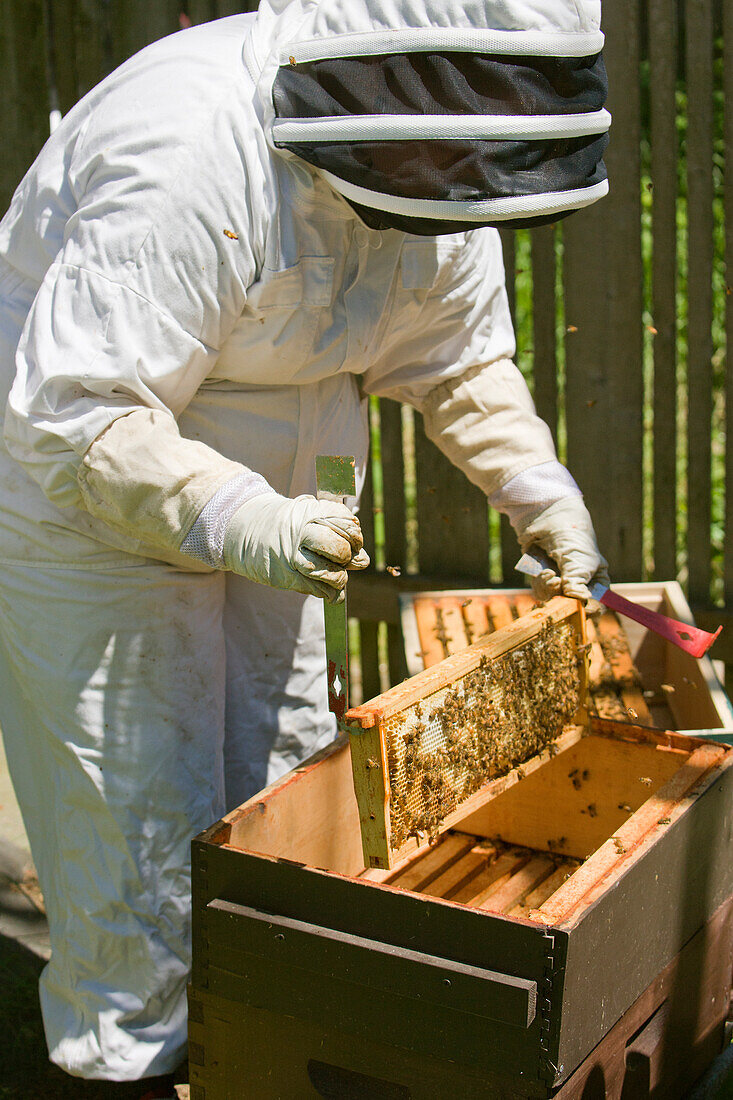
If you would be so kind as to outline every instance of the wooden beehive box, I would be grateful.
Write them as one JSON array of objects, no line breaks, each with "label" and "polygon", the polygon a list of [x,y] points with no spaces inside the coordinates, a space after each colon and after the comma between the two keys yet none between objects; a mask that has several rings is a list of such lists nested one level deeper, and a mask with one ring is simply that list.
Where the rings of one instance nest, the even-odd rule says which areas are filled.
[{"label": "wooden beehive box", "polygon": [[[717,731],[716,736],[733,735],[733,712],[708,655],[698,660],[630,620],[608,611],[588,621],[587,628],[592,645],[589,675],[590,709],[599,716],[680,731]],[[526,588],[404,593],[400,600],[407,669],[411,676],[476,642],[479,637],[503,628],[535,606],[533,597]],[[614,590],[632,601],[683,622],[694,622],[681,587],[677,582],[646,582],[614,585]]]},{"label": "wooden beehive box", "polygon": [[619,1098],[621,1083],[643,1066],[659,1097],[679,1098],[720,1049],[728,1006],[733,935],[733,749],[687,736],[590,716],[531,760],[488,783],[479,804],[470,799],[438,840],[404,852],[390,870],[366,869],[348,744],[343,738],[216,824],[193,843],[194,966],[190,995],[190,1064],[193,1100],[330,1097],[393,1100],[552,1097],[580,1100],[588,1084],[607,1082],[592,1095]]}]

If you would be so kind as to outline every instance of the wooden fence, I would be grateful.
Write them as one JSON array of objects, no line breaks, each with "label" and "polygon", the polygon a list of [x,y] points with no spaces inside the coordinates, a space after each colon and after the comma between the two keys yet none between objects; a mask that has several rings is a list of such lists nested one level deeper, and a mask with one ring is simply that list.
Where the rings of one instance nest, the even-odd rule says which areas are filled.
[{"label": "wooden fence", "polygon": [[[724,536],[733,526],[733,495],[724,496],[725,476],[733,467],[733,397],[725,370],[725,331],[733,331],[733,295],[724,271],[733,267],[733,201],[733,171],[725,173],[724,152],[733,148],[733,0],[607,0],[603,14],[613,127],[607,159],[611,196],[556,226],[504,234],[508,280],[518,333],[518,360],[585,496],[615,580],[682,579],[701,625],[733,619],[733,542]],[[373,694],[386,676],[397,681],[404,673],[397,613],[397,592],[408,586],[515,584],[516,541],[488,510],[484,499],[424,437],[420,418],[384,400],[372,406],[376,447],[363,515],[369,543],[379,534],[378,568],[368,581],[353,585],[352,609],[359,616],[365,695]],[[3,206],[48,133],[49,109],[65,111],[109,70],[147,42],[186,25],[248,9],[248,4],[209,0],[0,0],[0,202]],[[725,630],[712,654],[733,663],[733,631]],[[401,567],[399,580],[383,567]]]}]

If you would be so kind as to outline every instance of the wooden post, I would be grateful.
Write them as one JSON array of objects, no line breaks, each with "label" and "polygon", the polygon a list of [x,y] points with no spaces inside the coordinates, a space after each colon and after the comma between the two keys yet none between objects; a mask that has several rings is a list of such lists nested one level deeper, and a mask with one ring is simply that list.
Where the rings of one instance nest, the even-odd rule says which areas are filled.
[{"label": "wooden post", "polygon": [[667,0],[649,0],[649,17],[653,32],[649,37],[650,71],[652,222],[652,302],[654,374],[654,574],[659,580],[676,577],[677,475],[677,221],[677,168],[678,146],[676,123],[677,39],[678,30],[676,7]]},{"label": "wooden post", "polygon": [[218,0],[189,0],[188,5],[188,12],[193,24],[197,24],[207,22],[218,18],[220,14]]},{"label": "wooden post", "polygon": [[61,112],[65,114],[114,67],[109,5],[100,4],[97,0],[48,0],[52,23],[51,49]]},{"label": "wooden post", "polygon": [[713,153],[713,78],[712,69],[713,23],[712,0],[686,0],[687,147],[688,295],[688,351],[687,372],[688,394],[688,480],[687,487],[689,595],[692,602],[707,602],[710,595],[712,373],[712,351],[713,189],[712,157]]},{"label": "wooden post", "polygon": [[549,426],[557,445],[558,409],[558,391],[556,341],[556,285],[555,230],[552,225],[532,231],[531,241],[533,296],[534,400],[539,414]]},{"label": "wooden post", "polygon": [[422,418],[417,416],[415,424],[415,442],[416,450],[419,562],[421,572],[446,575],[457,572],[469,578],[488,580],[489,545],[488,540],[488,509],[485,494],[466,479],[425,435]]},{"label": "wooden post", "polygon": [[[404,467],[401,407],[396,403],[384,398],[380,403],[381,452],[383,476],[383,502],[385,529],[385,551],[386,565],[399,567],[403,572],[406,567],[406,529]],[[403,639],[399,627],[388,625],[388,651],[390,682],[396,684],[407,675]]]},{"label": "wooden post", "polygon": [[112,38],[114,50],[114,65],[118,65],[150,43],[179,29],[179,16],[181,8],[179,0],[157,0],[153,5],[147,0],[124,0],[126,2],[112,6]]},{"label": "wooden post", "polygon": [[41,0],[0,0],[0,99],[2,106],[0,113],[0,145],[3,151],[0,160],[0,212],[4,213],[19,182],[49,135],[49,102],[46,78],[46,48],[44,6]]},{"label": "wooden post", "polygon": [[612,577],[621,580],[640,580],[642,571],[642,275],[640,185],[640,82],[639,78],[640,0],[619,0],[604,7],[605,52],[610,84],[609,106],[614,119],[606,159],[610,181],[610,195],[588,210],[575,213],[564,224],[565,260],[566,344],[568,463],[586,496],[603,552],[610,562]]},{"label": "wooden post", "polygon": [[[727,169],[724,174],[725,239],[724,251],[726,272],[725,324],[728,354],[725,389],[726,415],[726,450],[725,467],[726,481],[724,559],[724,590],[726,611],[733,605],[733,371],[730,359],[730,350],[733,346],[733,295],[731,291],[733,267],[733,172],[730,167],[733,156],[733,0],[723,0],[722,10],[723,24],[723,80],[724,114],[724,143]],[[733,694],[733,660],[726,667],[726,688],[729,694]]]},{"label": "wooden post", "polygon": [[[378,621],[361,621],[360,626],[360,654],[362,689],[363,699],[367,700],[378,694],[381,690],[378,647]],[[372,462],[372,456],[370,456],[365,484],[362,494],[359,515],[366,548],[373,560],[375,543],[374,532],[374,504]]]}]

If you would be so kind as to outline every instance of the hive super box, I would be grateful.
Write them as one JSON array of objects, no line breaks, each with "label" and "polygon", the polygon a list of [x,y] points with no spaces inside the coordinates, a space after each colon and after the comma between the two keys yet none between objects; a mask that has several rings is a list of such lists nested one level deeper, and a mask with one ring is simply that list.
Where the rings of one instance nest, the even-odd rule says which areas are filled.
[{"label": "hive super box", "polygon": [[728,1009],[733,941],[733,749],[703,740],[592,716],[527,762],[489,783],[479,803],[469,801],[437,843],[421,845],[389,870],[365,869],[349,747],[342,739],[209,829],[193,843],[194,964],[190,995],[191,1100],[287,1100],[321,1096],[344,1100],[560,1097],[564,1100],[586,1098],[681,1097],[721,1049]]},{"label": "hive super box", "polygon": [[[365,872],[347,743],[337,743],[203,834],[193,845],[194,969],[190,994],[192,1099],[338,1097],[580,1097],[584,1079],[598,1066],[623,1078],[635,1061],[663,1067],[659,1097],[679,1097],[721,1048],[730,985],[731,937],[733,754],[721,746],[597,721],[583,737],[498,794],[481,812],[482,820],[469,819],[401,872],[403,886],[378,881],[379,872]],[[494,885],[496,902],[515,914],[471,906],[471,883],[481,894]],[[576,862],[577,870],[543,903],[542,885]],[[485,886],[460,865],[482,853],[486,852]],[[653,1047],[639,1055],[629,1043],[648,1023]],[[505,871],[491,883],[491,867],[503,858]],[[489,860],[488,834],[499,853]],[[547,859],[545,879],[538,862]]]}]

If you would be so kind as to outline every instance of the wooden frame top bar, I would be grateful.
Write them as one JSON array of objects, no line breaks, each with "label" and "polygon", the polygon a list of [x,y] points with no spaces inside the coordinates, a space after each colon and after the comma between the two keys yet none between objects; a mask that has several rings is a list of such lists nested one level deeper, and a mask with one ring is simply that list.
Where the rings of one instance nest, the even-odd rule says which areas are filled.
[{"label": "wooden frame top bar", "polygon": [[352,708],[346,713],[346,721],[363,729],[372,728],[414,703],[446,687],[478,667],[484,658],[494,660],[534,637],[546,622],[557,622],[569,617],[580,608],[579,601],[565,597],[555,597],[543,606],[526,614],[497,633],[480,640],[461,652],[447,658],[438,665],[428,668],[363,705]]}]

